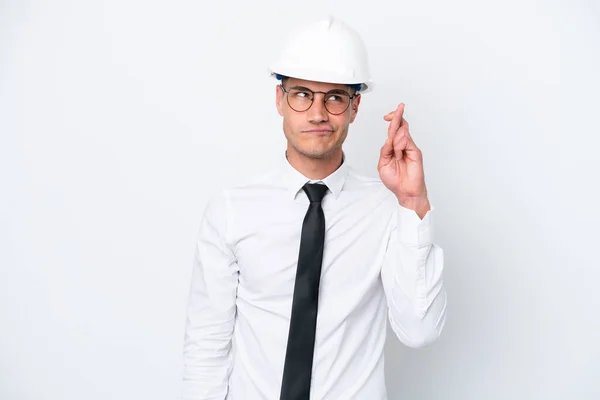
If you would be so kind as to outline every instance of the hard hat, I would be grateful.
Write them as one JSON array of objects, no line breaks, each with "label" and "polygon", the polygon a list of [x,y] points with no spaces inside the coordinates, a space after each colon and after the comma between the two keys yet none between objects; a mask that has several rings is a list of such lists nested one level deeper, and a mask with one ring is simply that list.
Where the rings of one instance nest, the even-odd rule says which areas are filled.
[{"label": "hard hat", "polygon": [[371,79],[366,46],[357,32],[342,21],[330,16],[299,28],[290,36],[283,49],[278,60],[270,67],[270,74],[278,79],[285,77],[292,77],[300,79],[322,82],[344,84],[357,87],[364,93],[372,90],[374,85]]}]

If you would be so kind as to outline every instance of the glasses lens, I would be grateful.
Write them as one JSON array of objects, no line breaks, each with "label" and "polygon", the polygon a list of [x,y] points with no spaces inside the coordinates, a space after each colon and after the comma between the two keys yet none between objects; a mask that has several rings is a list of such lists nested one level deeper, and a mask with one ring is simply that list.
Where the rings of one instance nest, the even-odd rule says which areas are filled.
[{"label": "glasses lens", "polygon": [[298,89],[290,89],[288,95],[288,103],[293,110],[300,112],[306,111],[310,107],[312,103],[313,95],[311,92],[305,91]]},{"label": "glasses lens", "polygon": [[332,114],[340,114],[346,111],[348,107],[350,102],[350,98],[349,94],[343,91],[329,91],[325,96],[325,106],[328,112]]}]

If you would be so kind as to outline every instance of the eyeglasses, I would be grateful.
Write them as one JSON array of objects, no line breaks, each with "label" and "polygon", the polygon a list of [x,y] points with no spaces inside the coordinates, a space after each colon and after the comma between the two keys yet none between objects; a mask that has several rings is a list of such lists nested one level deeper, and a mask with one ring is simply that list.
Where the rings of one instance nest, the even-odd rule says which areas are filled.
[{"label": "eyeglasses", "polygon": [[351,95],[345,91],[340,89],[336,89],[325,92],[313,91],[304,87],[293,87],[288,90],[286,90],[282,84],[279,85],[287,95],[287,103],[294,111],[303,112],[307,110],[312,106],[316,93],[320,93],[324,94],[323,100],[325,108],[330,114],[337,115],[344,113],[348,108],[351,100],[357,96],[357,93]]}]

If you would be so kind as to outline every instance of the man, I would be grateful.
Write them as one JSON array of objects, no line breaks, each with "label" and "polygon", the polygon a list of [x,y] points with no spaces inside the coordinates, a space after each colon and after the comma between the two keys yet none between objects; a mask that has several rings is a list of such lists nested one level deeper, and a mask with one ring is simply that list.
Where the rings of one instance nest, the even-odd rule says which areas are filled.
[{"label": "man", "polygon": [[282,117],[287,149],[276,169],[211,197],[199,230],[190,294],[185,339],[184,399],[315,400],[386,400],[383,351],[388,319],[397,337],[407,346],[422,347],[436,340],[445,324],[446,296],[442,281],[443,251],[433,243],[433,211],[426,191],[422,154],[409,134],[403,104],[383,118],[391,123],[378,162],[379,180],[363,176],[349,166],[342,145],[359,109],[362,94],[372,89],[364,44],[356,32],[341,21],[331,18],[304,27],[291,38],[271,72],[281,82],[276,88],[276,107]]}]

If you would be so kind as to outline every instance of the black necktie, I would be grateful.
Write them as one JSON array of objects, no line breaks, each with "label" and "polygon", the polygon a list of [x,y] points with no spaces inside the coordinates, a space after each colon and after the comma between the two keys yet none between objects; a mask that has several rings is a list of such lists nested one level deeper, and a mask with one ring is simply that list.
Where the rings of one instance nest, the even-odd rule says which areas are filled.
[{"label": "black necktie", "polygon": [[314,349],[317,314],[318,293],[319,287],[323,254],[325,231],[325,217],[321,206],[321,202],[328,189],[326,185],[320,184],[306,184],[303,189],[311,201],[302,226],[301,238],[294,290],[290,324],[282,383],[280,400],[308,400],[309,398]]}]

